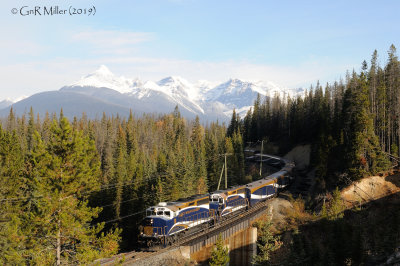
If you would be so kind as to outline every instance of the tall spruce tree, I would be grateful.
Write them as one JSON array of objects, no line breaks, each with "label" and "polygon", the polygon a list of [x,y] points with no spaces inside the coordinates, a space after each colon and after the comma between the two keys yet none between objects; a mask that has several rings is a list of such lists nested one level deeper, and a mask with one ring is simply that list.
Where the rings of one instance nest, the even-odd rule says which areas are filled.
[{"label": "tall spruce tree", "polygon": [[194,178],[195,178],[194,182],[196,183],[195,190],[196,194],[205,193],[207,190],[207,179],[206,158],[205,160],[206,155],[204,139],[204,133],[205,135],[204,129],[201,125],[197,115],[192,129],[191,140],[191,145],[193,146],[194,164]]},{"label": "tall spruce tree", "polygon": [[378,170],[382,170],[387,166],[379,145],[378,139],[375,134],[373,126],[373,119],[371,118],[370,111],[369,95],[365,71],[367,67],[363,67],[363,72],[357,77],[354,73],[349,87],[345,94],[344,105],[343,109],[346,120],[345,135],[345,146],[347,166],[349,173],[354,179],[358,179],[369,173],[374,173]]},{"label": "tall spruce tree", "polygon": [[21,227],[22,222],[20,214],[30,210],[24,209],[23,202],[19,199],[25,199],[27,195],[23,192],[27,190],[26,183],[23,177],[24,167],[24,161],[22,149],[15,131],[11,132],[3,131],[0,124],[0,213],[0,264],[5,265],[19,265],[24,264],[23,250],[25,237]]},{"label": "tall spruce tree", "polygon": [[35,136],[35,144],[28,159],[29,169],[26,174],[34,197],[29,203],[31,211],[24,216],[26,233],[28,237],[27,242],[27,257],[31,263],[43,265],[79,264],[90,262],[98,258],[115,254],[118,250],[119,230],[97,236],[105,224],[90,225],[91,220],[97,216],[101,209],[89,207],[86,199],[90,192],[99,188],[99,163],[93,141],[83,136],[81,131],[72,130],[67,118],[61,117],[59,123],[54,120],[51,127],[49,143],[45,145],[37,132]]},{"label": "tall spruce tree", "polygon": [[119,126],[117,135],[116,144],[116,148],[114,156],[115,173],[114,174],[113,184],[115,184],[115,196],[114,200],[115,214],[115,218],[118,219],[120,218],[121,210],[121,203],[123,200],[123,196],[124,188],[123,184],[127,181],[127,161],[126,140],[126,136],[123,127]]}]

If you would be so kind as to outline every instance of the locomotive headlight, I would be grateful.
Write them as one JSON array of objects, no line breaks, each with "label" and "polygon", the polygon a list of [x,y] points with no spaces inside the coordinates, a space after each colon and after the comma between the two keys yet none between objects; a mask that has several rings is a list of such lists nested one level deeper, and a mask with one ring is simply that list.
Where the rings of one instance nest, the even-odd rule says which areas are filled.
[{"label": "locomotive headlight", "polygon": [[153,219],[150,220],[151,226],[153,223]]}]

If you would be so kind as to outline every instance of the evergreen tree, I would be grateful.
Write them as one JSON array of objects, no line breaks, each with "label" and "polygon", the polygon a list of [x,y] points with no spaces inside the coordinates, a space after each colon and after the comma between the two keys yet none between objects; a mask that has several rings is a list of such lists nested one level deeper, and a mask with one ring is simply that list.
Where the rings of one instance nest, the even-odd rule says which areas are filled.
[{"label": "evergreen tree", "polygon": [[204,133],[205,135],[204,129],[200,124],[199,118],[197,115],[196,117],[192,131],[191,138],[191,145],[193,148],[195,166],[194,167],[194,176],[196,185],[195,188],[197,194],[205,193],[207,190],[207,177],[206,160],[205,158],[206,156],[204,140]]},{"label": "evergreen tree", "polygon": [[209,265],[212,266],[223,266],[228,265],[230,259],[229,258],[229,252],[228,247],[224,247],[224,242],[222,239],[222,238],[221,234],[220,234],[214,247],[214,248],[211,253],[211,257]]},{"label": "evergreen tree", "polygon": [[228,137],[232,137],[234,133],[238,131],[239,130],[240,122],[240,118],[238,114],[236,114],[235,108],[233,111],[231,120],[229,125],[227,129],[227,135]]},{"label": "evergreen tree", "polygon": [[115,172],[113,176],[113,184],[115,184],[115,197],[113,202],[115,209],[115,218],[118,219],[120,218],[121,210],[121,202],[123,199],[123,192],[124,188],[123,184],[127,181],[127,162],[126,139],[125,133],[121,126],[119,126],[116,143],[116,147],[114,157]]},{"label": "evergreen tree", "polygon": [[24,217],[26,233],[29,237],[27,241],[27,256],[31,262],[38,264],[68,264],[86,263],[96,259],[114,254],[118,251],[119,229],[105,235],[97,236],[105,224],[99,224],[95,226],[90,226],[91,220],[97,216],[101,209],[88,207],[87,196],[86,192],[97,189],[99,184],[99,165],[93,141],[83,136],[81,131],[73,131],[67,119],[63,116],[58,123],[54,121],[51,128],[49,143],[45,145],[41,140],[38,134],[35,135],[35,143],[28,161],[30,167],[27,175],[33,196],[37,197],[29,202],[30,212]]},{"label": "evergreen tree", "polygon": [[22,150],[15,132],[4,132],[0,124],[0,213],[0,264],[5,265],[17,265],[24,264],[24,257],[21,249],[24,245],[25,236],[21,226],[22,221],[19,213],[30,210],[24,209],[23,202],[18,199],[25,199],[27,195],[23,192],[27,190],[26,183],[23,177],[24,167],[24,159]]},{"label": "evergreen tree", "polygon": [[35,129],[36,131],[35,124],[35,120],[33,110],[32,106],[30,109],[29,116],[29,118],[27,132],[27,148],[29,152],[32,148],[33,144],[33,140]]},{"label": "evergreen tree", "polygon": [[321,213],[322,218],[325,218],[329,220],[335,220],[343,217],[343,211],[345,210],[345,206],[341,197],[340,191],[339,190],[337,186],[336,189],[333,193],[332,198],[332,200],[328,203],[324,202]]},{"label": "evergreen tree", "polygon": [[255,223],[255,227],[257,228],[257,244],[258,250],[257,254],[253,259],[253,263],[257,265],[263,265],[267,263],[270,259],[270,253],[280,248],[281,244],[278,237],[275,237],[271,231],[272,221],[261,220]]},{"label": "evergreen tree", "polygon": [[350,86],[345,94],[343,112],[344,110],[345,124],[345,145],[347,168],[351,176],[356,179],[360,178],[368,173],[373,173],[386,167],[386,163],[380,148],[379,143],[374,131],[373,125],[373,121],[370,114],[368,89],[367,85],[366,76],[363,71],[358,78],[354,73]]},{"label": "evergreen tree", "polygon": [[244,149],[242,137],[240,130],[239,129],[233,134],[232,139],[232,143],[234,152],[233,157],[234,160],[233,171],[235,174],[235,183],[238,184],[242,184],[244,183],[245,171],[244,173],[245,168]]}]

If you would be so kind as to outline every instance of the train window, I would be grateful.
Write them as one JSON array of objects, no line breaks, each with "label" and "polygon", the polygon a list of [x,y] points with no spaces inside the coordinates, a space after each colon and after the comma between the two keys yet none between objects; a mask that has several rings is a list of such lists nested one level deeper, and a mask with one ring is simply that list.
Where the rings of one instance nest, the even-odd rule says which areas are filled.
[{"label": "train window", "polygon": [[169,217],[170,217],[170,211],[165,211],[165,215]]},{"label": "train window", "polygon": [[163,211],[159,211],[158,210],[157,215],[163,215]]},{"label": "train window", "polygon": [[198,201],[197,202],[198,207],[199,205],[208,204],[209,203],[209,199],[207,198],[203,199],[202,199]]},{"label": "train window", "polygon": [[219,203],[223,203],[223,198],[219,198]]}]

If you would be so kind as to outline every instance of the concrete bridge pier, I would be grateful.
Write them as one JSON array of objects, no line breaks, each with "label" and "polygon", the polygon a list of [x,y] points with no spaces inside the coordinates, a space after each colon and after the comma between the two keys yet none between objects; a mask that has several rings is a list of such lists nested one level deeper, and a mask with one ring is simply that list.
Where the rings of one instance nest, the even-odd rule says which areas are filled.
[{"label": "concrete bridge pier", "polygon": [[[230,261],[229,265],[233,266],[236,265],[251,265],[252,259],[255,254],[256,256],[257,247],[256,243],[257,239],[257,228],[253,227],[249,227],[243,229],[239,231],[234,232],[231,228],[221,233],[225,245],[229,250]],[[190,248],[195,252],[190,252],[190,258],[201,264],[207,264],[207,263],[211,256],[211,253],[218,237],[218,234],[207,239],[203,244],[199,250],[195,251],[193,250],[193,246]]]}]

